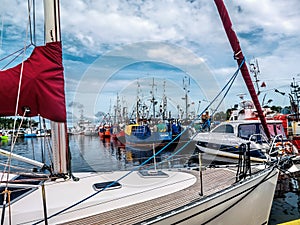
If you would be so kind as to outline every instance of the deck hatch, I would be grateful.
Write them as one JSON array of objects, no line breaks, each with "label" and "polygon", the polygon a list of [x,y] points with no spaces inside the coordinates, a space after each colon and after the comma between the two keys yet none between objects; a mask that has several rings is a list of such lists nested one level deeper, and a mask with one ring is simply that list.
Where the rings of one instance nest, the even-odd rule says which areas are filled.
[{"label": "deck hatch", "polygon": [[112,181],[108,181],[106,182],[102,182],[93,184],[93,188],[97,191],[99,191],[105,188],[105,190],[109,190],[113,189],[120,188],[123,186],[118,182]]}]

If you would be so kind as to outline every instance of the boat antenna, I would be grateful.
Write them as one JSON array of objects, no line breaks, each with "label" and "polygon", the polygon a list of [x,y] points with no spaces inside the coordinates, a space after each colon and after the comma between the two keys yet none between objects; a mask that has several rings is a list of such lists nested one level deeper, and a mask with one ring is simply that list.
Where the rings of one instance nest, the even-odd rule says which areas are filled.
[{"label": "boat antenna", "polygon": [[155,107],[157,103],[156,99],[155,98],[154,91],[155,93],[155,87],[156,85],[154,81],[154,77],[153,77],[151,86],[152,88],[150,92],[151,94],[151,101],[152,105],[153,115],[152,114],[154,121],[156,116],[155,113]]},{"label": "boat antenna", "polygon": [[186,121],[188,118],[189,109],[188,98],[188,94],[190,91],[189,86],[190,88],[190,77],[186,76],[184,76],[183,81],[183,87],[185,94],[185,96],[181,99],[185,100],[185,107]]},{"label": "boat antenna", "polygon": [[261,93],[259,87],[260,89],[259,85],[260,79],[259,81],[258,77],[260,73],[260,72],[257,59],[253,59],[250,63],[250,71],[253,75],[255,80],[254,81],[256,85],[257,91],[257,95],[259,95]]},{"label": "boat antenna", "polygon": [[162,114],[162,118],[164,121],[167,117],[167,103],[166,88],[166,82],[164,79],[163,86],[163,95],[162,102],[160,108]]},{"label": "boat antenna", "polygon": [[0,51],[2,48],[3,37],[4,23],[4,14],[2,14],[1,20],[0,35]]},{"label": "boat antenna", "polygon": [[298,84],[295,80],[295,78],[293,78],[293,81],[290,86],[291,88],[290,100],[292,108],[291,107],[292,111],[297,115],[298,118],[299,112],[299,106],[300,98],[299,94],[300,90],[299,92],[300,89]]}]

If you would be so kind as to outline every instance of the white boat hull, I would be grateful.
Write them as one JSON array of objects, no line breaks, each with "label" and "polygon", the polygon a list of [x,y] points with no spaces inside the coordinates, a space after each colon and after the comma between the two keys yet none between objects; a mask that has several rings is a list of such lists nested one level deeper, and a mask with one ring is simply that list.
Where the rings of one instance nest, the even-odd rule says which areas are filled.
[{"label": "white boat hull", "polygon": [[[168,177],[146,178],[142,177],[135,171],[120,181],[122,187],[114,190],[107,190],[97,193],[93,188],[93,184],[99,182],[116,180],[125,175],[125,171],[121,172],[76,174],[81,177],[80,181],[50,181],[45,183],[48,224],[68,223],[77,219],[85,218],[93,215],[110,211],[116,209],[151,200],[155,200],[165,195],[174,194],[178,191],[183,190],[195,184],[197,180],[195,176],[188,173],[167,171]],[[204,197],[199,196],[199,200],[189,204],[184,207],[178,208],[169,213],[158,213],[159,217],[144,221],[145,224],[202,224],[209,221],[209,224],[240,224],[244,224],[247,220],[247,224],[262,224],[267,223],[271,207],[277,180],[278,171],[276,169],[262,173],[242,182]],[[26,196],[11,204],[10,209],[6,206],[4,224],[9,224],[9,212],[12,216],[12,224],[44,224],[44,218],[41,186],[37,186],[37,189]],[[215,180],[216,186],[219,180]],[[132,214],[133,219],[136,214]]]},{"label": "white boat hull", "polygon": [[189,225],[194,224],[213,224],[211,225],[224,224],[236,225],[245,224],[250,225],[267,224],[271,208],[278,177],[279,170],[275,169],[270,171],[267,171],[252,179],[231,187],[225,190],[197,202],[193,203],[188,206],[177,211],[174,211],[170,214],[152,221],[146,224],[185,224]]}]

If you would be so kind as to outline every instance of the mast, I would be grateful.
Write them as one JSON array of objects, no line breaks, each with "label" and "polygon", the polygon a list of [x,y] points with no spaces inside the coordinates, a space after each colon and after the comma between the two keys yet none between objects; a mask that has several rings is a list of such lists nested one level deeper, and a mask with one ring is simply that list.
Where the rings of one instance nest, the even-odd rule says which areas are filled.
[{"label": "mast", "polygon": [[154,82],[154,78],[153,76],[152,83],[152,89],[150,93],[151,93],[151,100],[150,100],[152,104],[152,110],[153,111],[152,114],[153,112],[152,116],[153,114],[153,119],[154,121],[156,117],[155,112],[155,106],[157,102],[154,95],[154,88],[155,84]]},{"label": "mast", "polygon": [[[185,112],[186,116],[185,118],[187,121],[189,114],[189,107],[188,100],[189,102],[188,97],[188,93],[190,92],[189,88],[190,84],[190,77],[185,76],[183,79],[183,88],[185,92],[185,96],[181,99],[185,100]],[[188,84],[187,82],[188,79]]]},{"label": "mast", "polygon": [[[293,78],[293,81],[290,86],[291,88],[291,94],[289,94],[291,106],[292,114],[293,112],[296,116],[296,117],[298,121],[299,113],[299,101],[300,103],[299,94],[299,86],[295,80],[295,78]],[[279,92],[278,90],[277,92]]]},{"label": "mast", "polygon": [[267,126],[266,120],[264,115],[260,104],[253,84],[247,67],[246,63],[243,63],[244,57],[240,46],[239,41],[234,30],[232,28],[232,24],[229,15],[225,6],[223,0],[215,0],[216,5],[221,19],[226,33],[232,48],[234,52],[234,56],[237,61],[238,65],[241,66],[241,71],[242,75],[247,87],[253,102],[255,106],[267,137],[270,139],[270,134],[269,130]]},{"label": "mast", "polygon": [[[66,122],[55,122],[51,121],[52,147],[53,145],[53,174],[67,174],[69,169],[68,166],[68,148],[67,127]],[[59,0],[44,0],[44,32],[45,43],[56,42],[61,42],[60,23],[60,17]]]},{"label": "mast", "polygon": [[167,97],[165,91],[166,93],[166,82],[164,79],[163,86],[163,95],[161,108],[162,112],[162,118],[163,120],[167,119]]}]

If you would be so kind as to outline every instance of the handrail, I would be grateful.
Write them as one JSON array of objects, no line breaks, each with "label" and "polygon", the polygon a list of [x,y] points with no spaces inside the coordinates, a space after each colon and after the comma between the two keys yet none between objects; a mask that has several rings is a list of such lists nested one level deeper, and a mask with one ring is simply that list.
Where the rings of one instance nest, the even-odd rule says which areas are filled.
[{"label": "handrail", "polygon": [[[254,141],[251,139],[255,136],[261,136],[263,138],[263,142],[264,141],[268,144],[269,148],[270,149],[266,152],[270,157],[273,154],[280,152],[278,151],[280,150],[275,148],[276,142],[277,140],[281,140],[281,142],[284,142],[283,135],[281,134],[279,134],[269,140],[263,135],[261,134],[253,134],[249,137],[249,141]],[[257,141],[254,142],[257,143]],[[275,151],[272,151],[273,150]]]},{"label": "handrail", "polygon": [[[281,134],[279,134],[277,135],[273,138],[272,137],[272,142],[270,146],[270,150],[268,154],[271,155],[275,153],[277,153],[281,150],[279,149],[277,149],[275,148],[276,140],[279,140],[277,139],[281,140],[282,144],[284,140],[283,139],[283,135]],[[274,151],[271,150],[275,149],[274,150]]]}]

